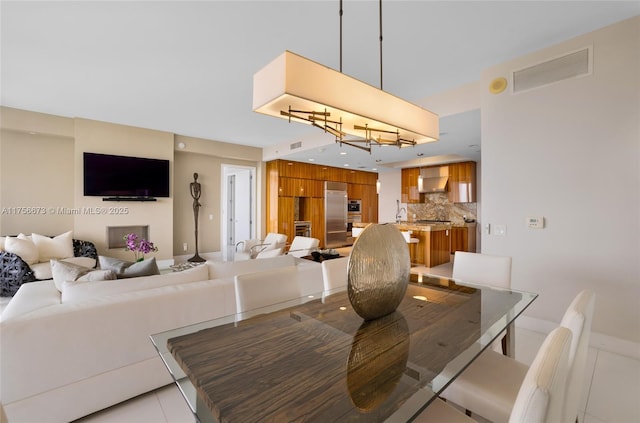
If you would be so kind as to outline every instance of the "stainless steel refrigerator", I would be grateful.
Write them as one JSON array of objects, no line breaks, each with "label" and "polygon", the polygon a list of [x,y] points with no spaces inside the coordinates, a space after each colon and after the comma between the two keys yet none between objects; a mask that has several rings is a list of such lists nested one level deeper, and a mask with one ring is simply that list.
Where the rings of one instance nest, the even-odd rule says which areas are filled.
[{"label": "stainless steel refrigerator", "polygon": [[347,242],[347,183],[326,181],[325,182],[325,248],[332,248],[344,246]]}]

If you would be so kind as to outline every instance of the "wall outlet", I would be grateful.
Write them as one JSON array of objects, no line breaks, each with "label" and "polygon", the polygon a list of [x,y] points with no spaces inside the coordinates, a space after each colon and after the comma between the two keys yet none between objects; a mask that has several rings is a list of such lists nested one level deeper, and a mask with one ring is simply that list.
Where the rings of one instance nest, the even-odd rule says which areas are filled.
[{"label": "wall outlet", "polygon": [[494,235],[499,236],[505,236],[506,234],[506,225],[494,225],[493,232]]},{"label": "wall outlet", "polygon": [[184,243],[183,244],[183,251],[184,251],[186,252],[188,248],[188,244],[186,242]]}]

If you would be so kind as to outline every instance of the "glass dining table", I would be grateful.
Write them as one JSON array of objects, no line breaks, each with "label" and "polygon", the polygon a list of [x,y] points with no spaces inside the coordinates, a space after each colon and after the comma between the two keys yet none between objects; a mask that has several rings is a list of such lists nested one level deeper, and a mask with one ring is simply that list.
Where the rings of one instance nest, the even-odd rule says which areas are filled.
[{"label": "glass dining table", "polygon": [[271,422],[292,421],[319,422],[407,422],[414,418],[485,349],[506,329],[509,353],[513,354],[514,337],[513,322],[536,298],[537,294],[474,285],[446,278],[412,274],[403,300],[394,313],[371,321],[364,321],[351,307],[346,290],[328,291],[236,315],[229,316],[152,335],[151,340],[199,422]]}]

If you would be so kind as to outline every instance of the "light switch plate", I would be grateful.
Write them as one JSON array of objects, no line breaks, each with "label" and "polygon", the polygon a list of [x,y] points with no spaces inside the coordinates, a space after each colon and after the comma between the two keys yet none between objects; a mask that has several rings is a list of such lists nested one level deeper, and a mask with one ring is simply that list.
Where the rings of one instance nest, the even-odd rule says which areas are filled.
[{"label": "light switch plate", "polygon": [[536,229],[540,229],[544,228],[544,217],[527,217],[526,220],[527,227]]}]

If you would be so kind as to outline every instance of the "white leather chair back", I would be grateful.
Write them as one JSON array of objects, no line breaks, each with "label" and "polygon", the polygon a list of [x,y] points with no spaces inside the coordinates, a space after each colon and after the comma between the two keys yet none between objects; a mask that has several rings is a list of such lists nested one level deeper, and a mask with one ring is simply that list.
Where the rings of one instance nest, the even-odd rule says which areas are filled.
[{"label": "white leather chair back", "polygon": [[348,265],[349,257],[341,257],[335,259],[325,260],[321,263],[322,269],[324,291],[332,290],[343,287],[346,288],[348,283]]},{"label": "white leather chair back", "polygon": [[319,239],[309,237],[299,236],[295,236],[289,248],[288,255],[292,255],[296,257],[303,257],[311,254],[311,252],[319,246]]},{"label": "white leather chair back", "polygon": [[466,282],[504,288],[510,288],[511,284],[511,265],[512,261],[511,257],[456,251],[454,258],[452,278]]},{"label": "white leather chair back", "polygon": [[572,335],[569,329],[562,327],[557,327],[546,338],[539,350],[523,381],[517,396],[510,416],[509,423],[555,423],[562,422],[563,406],[565,395],[565,386],[569,369],[568,361]]},{"label": "white leather chair back", "polygon": [[257,254],[256,259],[260,259],[276,257],[284,254],[283,249],[284,248],[276,248],[274,249],[269,249],[262,251],[261,252]]},{"label": "white leather chair back", "polygon": [[584,386],[583,380],[585,372],[591,328],[592,319],[595,303],[595,294],[590,290],[582,290],[575,298],[567,309],[561,322],[561,326],[565,327],[571,330],[573,336],[569,359],[570,370],[566,387],[567,391],[565,401],[565,406],[564,421],[571,422],[575,421],[579,411],[580,401]]},{"label": "white leather chair back", "polygon": [[268,233],[262,243],[264,248],[262,251],[272,249],[280,248],[284,248],[286,244],[287,239],[287,235],[276,233]]},{"label": "white leather chair back", "polygon": [[254,273],[250,273],[242,275],[236,275],[234,279],[237,313],[240,313],[297,298],[301,297],[298,279],[298,272],[295,266],[287,266]]}]

